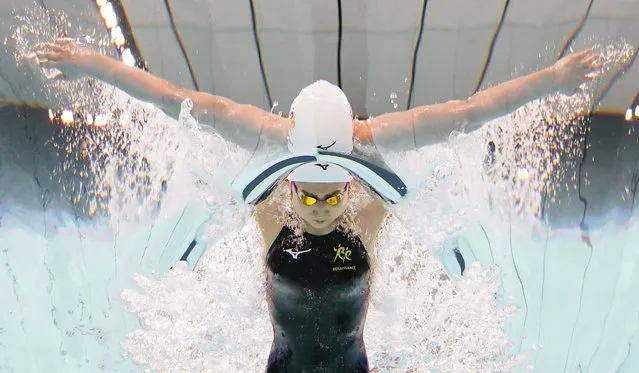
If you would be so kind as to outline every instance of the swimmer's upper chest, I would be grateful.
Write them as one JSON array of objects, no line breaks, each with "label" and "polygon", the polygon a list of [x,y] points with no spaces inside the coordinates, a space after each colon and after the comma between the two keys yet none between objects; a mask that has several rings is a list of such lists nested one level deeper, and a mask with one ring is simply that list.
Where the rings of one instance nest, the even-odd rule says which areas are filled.
[{"label": "swimmer's upper chest", "polygon": [[367,252],[358,237],[350,237],[344,232],[334,232],[325,236],[319,236],[305,235],[302,245],[295,242],[293,235],[284,234],[278,237],[269,251],[267,258],[268,269],[275,281],[288,283],[311,289],[320,289],[339,284],[343,286],[352,283],[367,277],[370,270]]}]

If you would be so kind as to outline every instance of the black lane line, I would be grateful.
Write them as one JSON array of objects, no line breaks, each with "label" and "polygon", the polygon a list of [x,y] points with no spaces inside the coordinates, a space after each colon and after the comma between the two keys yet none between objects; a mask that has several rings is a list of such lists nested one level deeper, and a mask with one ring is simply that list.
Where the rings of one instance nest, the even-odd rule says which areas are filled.
[{"label": "black lane line", "polygon": [[[587,199],[582,194],[582,184],[581,180],[582,176],[582,168],[586,161],[587,155],[588,144],[587,142],[590,129],[590,118],[598,100],[596,100],[590,110],[586,119],[586,125],[584,139],[584,151],[582,159],[578,168],[579,180],[577,187],[579,200],[583,203],[584,207],[581,221],[580,222],[580,228],[582,236],[586,244],[590,246],[589,239],[589,230],[585,221],[587,213],[588,203]],[[579,34],[585,24],[594,3],[594,0],[590,0],[588,6],[584,15],[580,21],[566,41],[560,52],[557,56],[556,60],[563,58],[567,52],[570,46]]]},{"label": "black lane line", "polygon": [[416,74],[416,65],[418,57],[418,54],[421,43],[425,21],[426,12],[427,6],[427,0],[423,0],[423,4],[420,23],[420,27],[412,58],[411,75],[409,86],[409,90],[407,103],[406,110],[410,109],[414,88],[414,82]]},{"label": "black lane line", "polygon": [[473,94],[477,93],[484,81],[487,69],[491,61],[494,50],[495,45],[499,34],[502,29],[510,3],[510,0],[506,0],[503,7],[500,19],[496,27],[491,40],[489,50],[479,79],[473,91]]},{"label": "black lane line", "polygon": [[[525,287],[514,255],[513,243],[512,238],[513,234],[512,229],[512,222],[509,225],[509,244],[511,256],[513,267],[521,289],[525,307],[524,320],[524,329],[527,323],[529,312],[529,306],[526,295],[525,291]],[[520,339],[519,344],[518,352],[521,352],[523,342]]]},{"label": "black lane line", "polygon": [[338,33],[337,56],[337,72],[338,86],[342,89],[342,80],[341,75],[342,71],[341,62],[341,53],[342,47],[343,29],[342,6],[341,0],[337,0],[338,12]]},{"label": "black lane line", "polygon": [[[577,187],[579,199],[584,205],[582,217],[580,224],[582,239],[590,248],[591,246],[589,228],[585,220],[587,215],[588,201],[582,194],[582,169],[587,159],[588,147],[588,135],[590,131],[590,126],[592,113],[596,106],[607,93],[613,83],[621,73],[627,69],[622,69],[610,81],[600,96],[595,98],[586,118],[584,118],[586,127],[584,137],[584,151],[582,159],[578,168],[579,180]],[[557,57],[558,60],[564,57],[572,43],[579,34],[589,16],[594,0],[590,0],[585,13],[578,25],[573,31],[560,52]]]},{"label": "black lane line", "polygon": [[[133,32],[128,18],[125,9],[120,0],[110,0],[118,20],[118,24],[124,36],[126,46],[130,51],[136,62],[136,67],[146,71],[148,71],[148,66],[142,54]],[[92,1],[98,11],[100,10],[95,1]],[[121,57],[121,51],[117,48],[119,56]]]},{"label": "black lane line", "polygon": [[580,228],[582,235],[582,240],[590,247],[592,247],[589,238],[589,228],[586,222],[586,217],[587,213],[588,203],[587,199],[582,195],[582,180],[584,180],[585,175],[583,174],[582,169],[584,165],[587,161],[588,151],[588,136],[590,132],[591,114],[590,112],[588,116],[585,120],[585,126],[586,124],[584,139],[584,149],[582,159],[579,165],[578,170],[579,180],[577,188],[579,200],[583,203],[584,207],[581,221],[580,222]]},{"label": "black lane line", "polygon": [[458,248],[455,248],[454,250],[454,254],[458,264],[460,268],[460,274],[463,275],[465,275],[464,274],[466,267],[465,261],[463,257],[463,256]]},{"label": "black lane line", "polygon": [[272,100],[269,86],[265,72],[259,37],[257,30],[257,24],[255,8],[254,4],[254,0],[249,0],[253,33],[254,37],[255,45],[257,50],[260,69],[263,79],[263,83],[265,87],[269,108],[272,108],[273,104]]},{"label": "black lane line", "polygon": [[558,53],[557,60],[558,60],[564,57],[570,46],[576,38],[580,33],[589,15],[595,0],[590,0],[586,11],[580,22],[567,40],[559,54]]},{"label": "black lane line", "polygon": [[197,91],[200,91],[200,87],[198,82],[195,76],[194,71],[179,31],[176,25],[170,2],[170,0],[164,0],[165,7],[168,13],[171,26],[173,33],[180,47],[182,53],[187,65],[192,82],[195,87]]},{"label": "black lane line", "polygon": [[185,252],[181,258],[180,261],[187,261],[190,254],[195,246],[196,246],[197,242],[196,240],[193,240],[190,244]]}]

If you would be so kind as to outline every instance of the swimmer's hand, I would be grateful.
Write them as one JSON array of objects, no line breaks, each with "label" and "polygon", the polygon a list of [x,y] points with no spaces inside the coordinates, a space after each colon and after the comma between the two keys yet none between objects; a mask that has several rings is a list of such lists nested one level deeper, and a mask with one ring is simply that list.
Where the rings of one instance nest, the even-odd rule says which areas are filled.
[{"label": "swimmer's hand", "polygon": [[591,80],[600,74],[603,67],[600,55],[593,52],[593,49],[588,49],[581,52],[569,55],[559,60],[552,66],[553,76],[553,81],[556,86],[558,91],[562,93],[569,94],[575,93],[584,82]]},{"label": "swimmer's hand", "polygon": [[38,51],[36,55],[39,64],[43,67],[50,68],[55,68],[61,72],[55,75],[50,79],[68,79],[72,80],[90,76],[90,68],[94,59],[99,58],[100,54],[80,45],[74,39],[58,39],[53,43],[47,43],[42,46],[42,50]]}]

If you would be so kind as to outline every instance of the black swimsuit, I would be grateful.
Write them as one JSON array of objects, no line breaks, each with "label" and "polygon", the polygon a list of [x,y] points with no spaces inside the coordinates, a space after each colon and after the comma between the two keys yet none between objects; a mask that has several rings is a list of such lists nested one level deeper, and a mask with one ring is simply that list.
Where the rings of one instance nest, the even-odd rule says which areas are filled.
[{"label": "black swimsuit", "polygon": [[296,236],[291,229],[285,225],[269,249],[267,256],[267,298],[273,326],[274,338],[266,373],[364,373],[369,371],[363,338],[363,331],[370,290],[369,264],[366,250],[358,237],[349,235],[339,228],[326,235],[316,236],[305,233],[301,245],[295,243]]}]

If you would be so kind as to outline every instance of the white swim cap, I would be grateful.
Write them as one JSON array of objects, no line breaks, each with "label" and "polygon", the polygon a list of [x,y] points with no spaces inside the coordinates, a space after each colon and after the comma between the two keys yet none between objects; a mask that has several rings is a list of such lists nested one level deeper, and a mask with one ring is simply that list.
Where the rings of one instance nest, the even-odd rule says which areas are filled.
[{"label": "white swim cap", "polygon": [[[318,149],[341,153],[350,154],[353,148],[353,120],[352,109],[344,92],[338,87],[324,80],[320,80],[302,89],[291,105],[289,116],[291,123],[288,135],[288,150],[295,153],[313,152]],[[292,181],[323,183],[336,182],[348,182],[353,178],[347,171],[337,165],[313,163],[295,169],[287,178]]]}]

